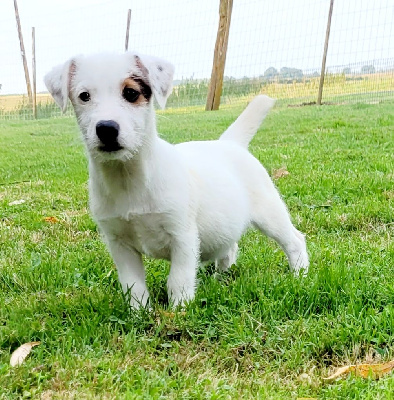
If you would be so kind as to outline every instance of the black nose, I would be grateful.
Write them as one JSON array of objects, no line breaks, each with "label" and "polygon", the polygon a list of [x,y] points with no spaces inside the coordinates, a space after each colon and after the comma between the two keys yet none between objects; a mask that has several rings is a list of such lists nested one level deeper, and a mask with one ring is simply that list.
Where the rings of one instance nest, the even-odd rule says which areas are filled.
[{"label": "black nose", "polygon": [[106,146],[114,147],[114,145],[118,145],[117,139],[119,132],[119,127],[118,123],[112,120],[102,120],[97,123],[96,128],[96,133],[101,142]]}]

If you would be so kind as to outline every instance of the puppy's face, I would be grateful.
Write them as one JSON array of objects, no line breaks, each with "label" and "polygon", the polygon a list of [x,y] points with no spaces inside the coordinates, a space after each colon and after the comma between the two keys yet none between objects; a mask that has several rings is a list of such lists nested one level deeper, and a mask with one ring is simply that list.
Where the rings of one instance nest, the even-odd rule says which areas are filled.
[{"label": "puppy's face", "polygon": [[62,66],[57,67],[45,77],[45,82],[50,92],[61,108],[65,110],[68,97],[73,105],[86,146],[91,156],[100,161],[116,160],[125,161],[133,157],[150,140],[151,134],[155,134],[153,100],[153,96],[163,108],[171,91],[173,71],[173,66],[166,61],[146,56],[139,56],[135,54],[127,53],[119,55],[113,54],[98,55],[87,57],[76,57],[68,61]]}]

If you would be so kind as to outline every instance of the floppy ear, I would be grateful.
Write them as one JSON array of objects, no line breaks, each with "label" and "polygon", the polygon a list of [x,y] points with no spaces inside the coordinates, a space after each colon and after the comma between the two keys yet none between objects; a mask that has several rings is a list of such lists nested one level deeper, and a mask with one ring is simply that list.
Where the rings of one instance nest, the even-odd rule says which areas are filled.
[{"label": "floppy ear", "polygon": [[55,101],[64,113],[66,111],[69,94],[70,81],[72,72],[75,68],[75,62],[72,58],[65,63],[57,66],[53,68],[50,72],[45,75],[44,80],[46,86],[48,90],[53,97]]},{"label": "floppy ear", "polygon": [[167,100],[172,91],[173,78],[174,72],[174,66],[170,63],[162,59],[150,56],[140,55],[135,54],[134,57],[136,65],[142,73],[144,78],[147,79],[157,102],[162,109],[164,108]]}]

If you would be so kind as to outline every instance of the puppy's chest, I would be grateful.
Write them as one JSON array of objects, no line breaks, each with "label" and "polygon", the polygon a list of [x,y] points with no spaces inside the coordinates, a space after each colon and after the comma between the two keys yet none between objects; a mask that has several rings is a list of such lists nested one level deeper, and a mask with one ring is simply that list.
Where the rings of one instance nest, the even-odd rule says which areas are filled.
[{"label": "puppy's chest", "polygon": [[171,236],[166,227],[167,223],[165,214],[156,214],[133,215],[129,215],[128,219],[116,218],[99,223],[105,234],[110,234],[123,242],[127,245],[132,247],[141,253],[154,258],[170,259],[171,247]]}]

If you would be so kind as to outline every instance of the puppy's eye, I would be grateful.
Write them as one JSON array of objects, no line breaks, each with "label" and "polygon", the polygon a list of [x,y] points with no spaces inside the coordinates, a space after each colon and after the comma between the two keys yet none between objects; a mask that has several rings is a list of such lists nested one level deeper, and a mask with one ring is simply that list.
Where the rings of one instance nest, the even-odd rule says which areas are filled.
[{"label": "puppy's eye", "polygon": [[90,99],[90,94],[87,92],[83,92],[79,94],[79,96],[80,100],[84,102],[88,102]]},{"label": "puppy's eye", "polygon": [[140,95],[141,94],[137,91],[131,88],[127,87],[125,87],[122,94],[125,100],[131,103],[133,103],[137,101]]}]

